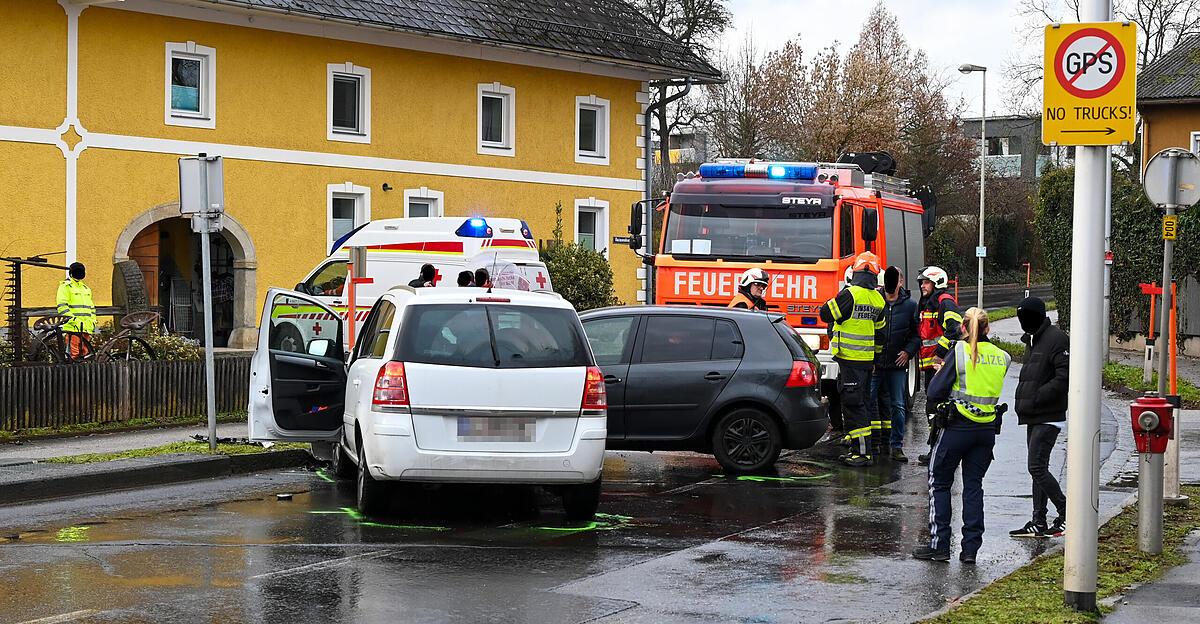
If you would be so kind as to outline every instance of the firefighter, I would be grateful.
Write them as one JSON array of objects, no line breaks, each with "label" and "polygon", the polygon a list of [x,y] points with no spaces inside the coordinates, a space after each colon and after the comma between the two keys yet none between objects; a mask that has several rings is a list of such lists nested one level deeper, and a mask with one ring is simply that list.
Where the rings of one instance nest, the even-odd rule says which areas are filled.
[{"label": "firefighter", "polygon": [[855,260],[853,277],[849,285],[821,307],[819,313],[821,320],[834,325],[830,351],[839,365],[838,388],[846,432],[851,442],[850,451],[838,458],[848,465],[856,467],[872,465],[872,422],[876,420],[876,408],[870,400],[869,383],[875,357],[882,346],[877,335],[884,326],[884,299],[876,288],[880,270],[878,258],[872,252],[862,252]]},{"label": "firefighter", "polygon": [[95,330],[96,322],[96,312],[90,288],[82,281],[86,275],[85,265],[75,261],[69,267],[69,277],[61,282],[58,288],[56,298],[58,315],[71,317],[61,328],[65,332],[71,358],[76,359],[83,355],[84,341]]},{"label": "firefighter", "polygon": [[[921,297],[918,308],[918,331],[921,341],[918,364],[923,374],[926,391],[936,371],[936,367],[946,357],[950,341],[959,339],[963,317],[957,303],[952,295],[946,291],[948,284],[948,274],[937,266],[928,266],[921,270],[918,279]],[[926,398],[926,414],[931,420],[928,442],[931,452],[936,436],[936,427],[931,423],[935,405]],[[930,454],[918,455],[920,465],[928,465]]]},{"label": "firefighter", "polygon": [[960,562],[974,564],[983,540],[984,526],[984,506],[982,482],[993,458],[993,449],[1001,418],[1008,407],[1000,403],[1003,382],[1012,359],[1007,353],[988,341],[988,313],[974,306],[967,311],[964,323],[965,339],[952,343],[948,358],[933,379],[927,391],[927,401],[938,405],[939,428],[929,468],[930,535],[928,544],[917,547],[911,555],[918,559],[948,561],[950,557],[951,531],[951,491],[958,468],[962,467],[962,526]]},{"label": "firefighter", "polygon": [[743,272],[739,279],[739,286],[738,291],[727,307],[766,311],[768,308],[764,296],[770,281],[770,277],[762,268],[752,268]]}]

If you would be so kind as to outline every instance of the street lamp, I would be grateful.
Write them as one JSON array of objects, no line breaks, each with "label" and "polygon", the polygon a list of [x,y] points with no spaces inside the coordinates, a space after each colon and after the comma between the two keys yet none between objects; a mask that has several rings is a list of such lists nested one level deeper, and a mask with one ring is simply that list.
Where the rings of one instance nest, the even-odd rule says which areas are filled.
[{"label": "street lamp", "polygon": [[969,74],[975,72],[980,72],[983,80],[981,111],[981,151],[979,167],[980,180],[979,185],[979,239],[977,252],[978,260],[977,293],[977,307],[983,310],[983,275],[984,257],[980,253],[984,247],[985,173],[987,150],[986,121],[986,67],[972,64],[964,64],[959,66],[959,71],[964,74]]}]

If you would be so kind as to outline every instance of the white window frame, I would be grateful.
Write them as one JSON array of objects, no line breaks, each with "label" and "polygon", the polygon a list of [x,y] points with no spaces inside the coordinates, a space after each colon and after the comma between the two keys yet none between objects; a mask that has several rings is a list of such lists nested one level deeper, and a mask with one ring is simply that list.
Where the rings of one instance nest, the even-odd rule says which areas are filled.
[{"label": "white window frame", "polygon": [[[574,143],[575,147],[575,162],[583,164],[610,165],[610,108],[608,99],[599,98],[595,94],[586,96],[576,96],[575,101],[575,107],[574,111],[575,123]],[[579,138],[580,126],[580,112],[583,108],[597,111],[596,138],[596,151],[581,151]]]},{"label": "white window frame", "polygon": [[[492,83],[481,83],[477,85],[477,149],[479,154],[511,157],[515,157],[515,119],[516,115],[515,98],[515,89],[497,82]],[[498,97],[504,101],[502,128],[504,141],[499,142],[485,142],[483,138],[483,96]]]},{"label": "white window frame", "polygon": [[[357,66],[350,62],[327,64],[327,140],[366,144],[371,143],[371,70],[365,67]],[[335,76],[345,76],[358,78],[360,87],[359,102],[360,132],[352,132],[341,129],[334,129],[334,82]]]},{"label": "white window frame", "polygon": [[[207,129],[215,129],[216,111],[216,52],[214,48],[196,44],[193,40],[185,42],[166,42],[165,47],[165,81],[164,124],[168,125]],[[200,110],[199,114],[183,111],[177,111],[172,108],[172,59],[176,56],[202,61]]]},{"label": "white window frame", "polygon": [[609,201],[601,200],[594,197],[584,199],[575,199],[574,204],[574,239],[576,243],[580,243],[580,233],[579,229],[580,221],[579,216],[581,212],[590,212],[595,214],[596,231],[595,235],[597,242],[596,247],[599,252],[607,256],[609,247],[609,223],[608,219],[609,207]]},{"label": "white window frame", "polygon": [[440,217],[444,216],[444,192],[429,189],[426,187],[407,189],[403,190],[404,212],[404,218],[410,218],[410,201],[415,199],[419,200],[423,200],[431,204],[431,217]]},{"label": "white window frame", "polygon": [[327,223],[327,242],[324,250],[327,255],[334,242],[333,229],[333,216],[334,198],[351,198],[356,201],[355,208],[354,226],[357,227],[371,220],[370,195],[370,187],[360,186],[348,181],[343,183],[327,185],[327,197],[325,214]]},{"label": "white window frame", "polygon": [[1200,154],[1200,131],[1192,131],[1190,134],[1190,149],[1193,153]]}]

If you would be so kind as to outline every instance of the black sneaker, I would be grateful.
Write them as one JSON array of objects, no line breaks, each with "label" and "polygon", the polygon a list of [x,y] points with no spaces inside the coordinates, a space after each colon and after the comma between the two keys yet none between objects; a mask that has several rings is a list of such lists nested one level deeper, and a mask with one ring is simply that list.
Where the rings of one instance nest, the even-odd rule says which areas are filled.
[{"label": "black sneaker", "polygon": [[1060,516],[1046,529],[1045,537],[1060,537],[1064,536],[1066,532],[1065,523],[1065,518]]},{"label": "black sneaker", "polygon": [[1049,537],[1048,530],[1045,526],[1036,524],[1032,520],[1019,529],[1008,532],[1011,537],[1029,537],[1034,538]]},{"label": "black sneaker", "polygon": [[920,546],[912,551],[912,557],[917,559],[944,562],[949,562],[950,558],[949,551],[936,550],[927,546]]},{"label": "black sneaker", "polygon": [[918,463],[925,466],[929,465],[930,461],[930,454],[919,454],[918,457]]},{"label": "black sneaker", "polygon": [[972,565],[976,564],[976,554],[974,553],[961,552],[959,557],[961,562],[964,564]]},{"label": "black sneaker", "polygon": [[841,458],[846,465],[853,467],[863,467],[872,466],[874,462],[871,457],[858,454],[850,454]]}]

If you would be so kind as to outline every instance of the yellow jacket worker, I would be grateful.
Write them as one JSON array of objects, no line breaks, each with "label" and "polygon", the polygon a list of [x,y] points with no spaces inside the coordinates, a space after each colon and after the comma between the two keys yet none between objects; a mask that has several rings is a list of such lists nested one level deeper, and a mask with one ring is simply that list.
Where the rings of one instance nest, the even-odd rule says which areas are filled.
[{"label": "yellow jacket worker", "polygon": [[59,315],[70,317],[69,321],[63,325],[63,331],[67,333],[67,339],[72,359],[79,358],[83,349],[83,338],[94,332],[96,324],[96,311],[90,288],[82,281],[86,275],[86,268],[82,263],[76,262],[69,265],[69,277],[60,284],[57,291],[57,310]]}]

